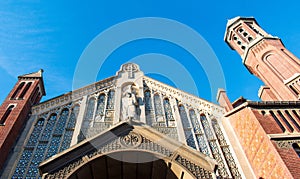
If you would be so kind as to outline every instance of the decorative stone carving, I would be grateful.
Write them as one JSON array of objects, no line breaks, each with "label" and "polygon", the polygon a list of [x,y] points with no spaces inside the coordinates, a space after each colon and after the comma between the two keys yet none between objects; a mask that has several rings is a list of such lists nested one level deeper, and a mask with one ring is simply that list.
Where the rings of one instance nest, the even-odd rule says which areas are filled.
[{"label": "decorative stone carving", "polygon": [[275,141],[278,147],[283,149],[292,148],[292,144],[295,143],[300,143],[300,140],[294,139],[296,140],[281,140]]},{"label": "decorative stone carving", "polygon": [[128,135],[120,137],[120,143],[124,146],[129,148],[133,148],[137,147],[142,143],[142,139],[141,135],[138,134],[133,132],[130,132]]},{"label": "decorative stone carving", "polygon": [[179,155],[178,155],[175,160],[177,162],[181,165],[185,167],[187,169],[197,178],[213,178],[211,172],[208,171],[202,168]]},{"label": "decorative stone carving", "polygon": [[63,96],[58,97],[48,101],[43,102],[37,105],[32,107],[32,114],[37,114],[42,113],[49,110],[49,108],[54,108],[68,103],[82,100],[82,98],[83,96],[91,94],[95,92],[104,91],[109,89],[113,87],[115,81],[115,77],[111,77],[111,78],[106,79],[98,82],[94,84],[89,85],[85,87],[63,95]]},{"label": "decorative stone carving", "polygon": [[132,63],[126,63],[128,64],[124,64],[122,67],[122,71],[128,72],[128,78],[132,79],[133,77],[134,79],[134,72],[140,71],[139,70],[139,68],[136,64]]}]

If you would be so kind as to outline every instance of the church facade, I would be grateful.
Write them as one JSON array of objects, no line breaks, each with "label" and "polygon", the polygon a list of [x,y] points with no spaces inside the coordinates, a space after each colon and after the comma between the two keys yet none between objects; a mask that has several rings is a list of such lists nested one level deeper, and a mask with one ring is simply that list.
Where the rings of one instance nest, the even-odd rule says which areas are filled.
[{"label": "church facade", "polygon": [[129,63],[122,65],[116,75],[40,103],[41,98],[45,93],[42,71],[19,76],[18,81],[0,108],[0,151],[2,155],[0,160],[1,178],[143,178],[270,178],[297,178],[300,165],[299,159],[300,151],[300,107],[299,96],[300,61],[284,48],[279,38],[269,35],[260,28],[254,18],[245,18],[237,17],[228,22],[225,41],[242,56],[243,62],[251,73],[263,80],[266,85],[260,89],[261,102],[248,101],[242,97],[231,104],[225,91],[220,89],[217,95],[218,105],[187,93],[145,76],[137,64]]}]

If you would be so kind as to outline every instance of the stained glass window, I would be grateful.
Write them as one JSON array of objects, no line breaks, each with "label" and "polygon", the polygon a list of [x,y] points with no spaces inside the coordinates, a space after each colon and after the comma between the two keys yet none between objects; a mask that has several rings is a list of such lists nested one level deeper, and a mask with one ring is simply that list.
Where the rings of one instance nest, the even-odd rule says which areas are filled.
[{"label": "stained glass window", "polygon": [[79,106],[77,105],[74,107],[73,108],[69,118],[67,125],[67,129],[74,129],[75,127],[77,116],[79,112]]},{"label": "stained glass window", "polygon": [[63,109],[63,111],[61,113],[57,123],[56,126],[54,133],[54,135],[59,135],[60,137],[63,133],[65,129],[66,123],[69,116],[69,110],[67,109]]},{"label": "stained glass window", "polygon": [[190,122],[189,124],[187,113],[186,115],[185,107],[183,105],[179,105],[178,107],[180,116],[183,126],[186,139],[188,145],[193,148],[196,149],[195,141],[193,136],[192,131],[190,127]]},{"label": "stained glass window", "polygon": [[54,128],[54,126],[56,122],[57,115],[55,114],[51,114],[50,118],[48,120],[44,130],[43,129],[42,137],[41,135],[40,141],[49,142],[47,141],[51,138],[52,132],[52,131]]},{"label": "stained glass window", "polygon": [[114,108],[115,96],[115,92],[114,90],[110,90],[108,93],[107,99],[106,110],[105,115],[104,122],[110,122],[110,124],[113,120],[114,116],[114,111],[113,113]]},{"label": "stained glass window", "polygon": [[58,120],[52,137],[51,140],[46,156],[46,159],[58,153],[59,145],[60,147],[61,138],[65,130],[66,123],[69,115],[69,110],[67,109],[63,109]]},{"label": "stained glass window", "polygon": [[214,136],[208,121],[205,115],[203,114],[200,115],[201,122],[203,126],[204,131],[208,140],[209,145],[213,155],[213,157],[218,163],[218,171],[219,175],[223,177],[228,178],[229,176],[228,172],[227,172],[225,164],[222,158],[222,156],[219,150],[217,141],[216,140],[214,137]]},{"label": "stained glass window", "polygon": [[187,113],[186,115],[185,107],[183,105],[179,105],[178,109],[179,107],[179,112],[182,123],[184,129],[186,129],[190,128],[190,124],[188,120]]},{"label": "stained glass window", "polygon": [[162,107],[160,97],[158,94],[155,94],[154,97],[154,105],[156,117],[158,118],[158,117],[163,115]]},{"label": "stained glass window", "polygon": [[112,90],[110,90],[108,94],[107,105],[107,109],[114,109],[114,96],[115,92]]},{"label": "stained glass window", "polygon": [[208,156],[210,155],[209,150],[207,146],[206,140],[203,132],[201,129],[201,127],[195,112],[192,108],[190,111],[189,109],[189,113],[190,119],[192,123],[193,128],[197,142],[198,142],[199,148],[200,151]]},{"label": "stained glass window", "polygon": [[190,111],[189,109],[189,114],[190,118],[194,131],[196,134],[201,133],[202,133],[201,128],[196,115],[194,110],[192,108]]},{"label": "stained glass window", "polygon": [[77,116],[79,111],[79,106],[75,106],[72,110],[69,116],[69,109],[64,108],[58,117],[55,113],[51,114],[47,121],[42,118],[38,119],[34,126],[33,130],[26,145],[25,146],[12,178],[34,178],[39,177],[38,170],[38,166],[41,162],[54,155],[68,148],[69,148],[73,133],[76,121]]},{"label": "stained glass window", "polygon": [[60,149],[59,150],[60,152],[64,150],[65,150],[70,147],[70,145],[72,138],[76,122],[77,117],[79,112],[79,107],[77,104],[72,110],[70,115],[69,118],[66,129],[65,130],[63,138]]},{"label": "stained glass window", "polygon": [[44,141],[41,141],[39,142],[32,159],[26,174],[26,177],[32,178],[36,178],[34,177],[38,176],[38,166],[44,159],[45,151],[47,150],[48,142]]},{"label": "stained glass window", "polygon": [[88,104],[86,109],[85,118],[84,116],[84,121],[90,121],[94,118],[93,117],[95,106],[95,98],[90,98],[88,102]]},{"label": "stained glass window", "polygon": [[96,117],[98,117],[102,118],[104,116],[105,104],[105,94],[100,94],[97,101],[97,104]]},{"label": "stained glass window", "polygon": [[28,149],[26,148],[23,152],[20,160],[19,161],[13,176],[12,178],[23,178],[23,176],[26,172],[26,169],[29,163],[33,153],[33,148]]},{"label": "stained glass window", "polygon": [[47,159],[52,156],[56,154],[57,152],[58,154],[58,149],[60,145],[61,137],[62,136],[53,136],[51,139],[50,145],[49,145],[45,159]]},{"label": "stained glass window", "polygon": [[151,93],[148,89],[147,92],[146,90],[144,95],[145,101],[145,110],[148,111],[152,109],[151,100]]},{"label": "stained glass window", "polygon": [[33,154],[34,147],[38,144],[38,140],[44,125],[45,120],[42,118],[36,122],[36,123],[25,148],[17,165],[13,178],[23,178],[23,176],[26,172],[26,169],[30,161]]},{"label": "stained glass window", "polygon": [[216,120],[212,120],[212,125],[213,127],[218,140],[222,151],[226,161],[231,173],[234,178],[241,178],[241,176],[235,163],[234,159],[228,146],[224,136],[217,121]]},{"label": "stained glass window", "polygon": [[148,125],[152,125],[153,119],[153,113],[152,104],[151,97],[151,93],[148,89],[147,92],[146,90],[144,94],[145,108],[146,122]]},{"label": "stained glass window", "polygon": [[165,117],[167,121],[173,121],[174,119],[172,112],[171,106],[168,98],[165,98],[163,101],[165,113]]},{"label": "stained glass window", "polygon": [[39,137],[43,128],[45,120],[42,118],[40,119],[36,122],[36,123],[32,133],[31,134],[31,135],[26,146],[27,147],[35,147],[38,142]]}]

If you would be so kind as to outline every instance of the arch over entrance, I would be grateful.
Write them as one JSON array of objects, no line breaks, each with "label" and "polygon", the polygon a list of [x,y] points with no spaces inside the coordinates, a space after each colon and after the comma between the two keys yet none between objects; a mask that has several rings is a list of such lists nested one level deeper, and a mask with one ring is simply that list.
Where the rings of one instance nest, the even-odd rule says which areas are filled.
[{"label": "arch over entrance", "polygon": [[39,167],[40,173],[43,179],[69,178],[73,179],[77,179],[81,178],[85,179],[89,178],[98,179],[96,178],[119,179],[133,178],[144,179],[151,178],[155,179],[196,178],[216,178],[215,174],[217,167],[215,160],[179,142],[167,137],[161,133],[139,122],[126,122],[124,121],[92,138],[87,139],[72,147],[56,155],[41,163]]},{"label": "arch over entrance", "polygon": [[127,151],[122,151],[114,152],[107,154],[96,156],[91,160],[84,163],[71,173],[65,178],[74,179],[85,179],[89,178],[98,179],[158,179],[189,179],[194,177],[190,172],[183,167],[178,165],[176,162],[172,162],[170,159],[158,154],[146,151],[141,151],[129,150]]}]

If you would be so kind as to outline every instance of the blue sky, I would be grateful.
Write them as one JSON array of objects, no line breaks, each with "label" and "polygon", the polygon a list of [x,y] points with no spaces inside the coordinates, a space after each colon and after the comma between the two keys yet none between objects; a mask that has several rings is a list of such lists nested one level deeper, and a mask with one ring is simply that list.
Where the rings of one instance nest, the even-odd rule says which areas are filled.
[{"label": "blue sky", "polygon": [[[237,16],[251,16],[255,17],[264,30],[273,35],[280,37],[287,48],[299,58],[300,36],[300,26],[298,9],[300,2],[294,1],[260,1],[256,0],[248,1],[233,0],[229,1],[182,1],[170,0],[160,1],[156,0],[148,1],[141,0],[137,1],[91,1],[83,3],[78,1],[40,1],[36,0],[20,1],[10,1],[2,0],[0,4],[0,99],[1,103],[17,80],[18,75],[34,72],[42,68],[44,69],[44,78],[47,95],[42,100],[49,99],[72,90],[75,70],[79,60],[83,52],[97,35],[117,24],[138,18],[154,17],[168,19],[181,23],[197,32],[207,42],[214,52],[222,68],[226,85],[216,84],[226,89],[231,101],[241,96],[251,100],[259,100],[256,93],[262,83],[255,76],[251,75],[243,65],[241,59],[237,53],[229,48],[223,39],[227,20]],[[121,45],[112,52],[104,61],[95,80],[99,80],[114,75],[121,65],[130,60],[142,64],[141,68],[150,76],[194,94],[195,92],[187,79],[192,79],[197,89],[196,93],[202,98],[215,102],[215,91],[211,91],[209,78],[202,67],[197,64],[195,58],[185,49],[173,43],[157,39],[146,38],[137,40]],[[151,65],[150,60],[162,64],[158,65]],[[106,46],[99,46],[99,51],[105,50]],[[185,38],[186,33],[178,34],[181,38]],[[112,37],[110,43],[116,42],[116,38]],[[177,29],[165,29],[173,33]],[[135,34],[134,28],[130,33]],[[173,63],[170,68],[169,63]],[[157,28],[153,26],[153,30]]]}]

